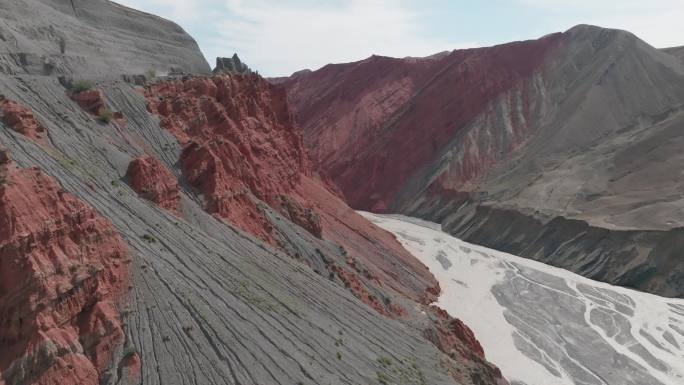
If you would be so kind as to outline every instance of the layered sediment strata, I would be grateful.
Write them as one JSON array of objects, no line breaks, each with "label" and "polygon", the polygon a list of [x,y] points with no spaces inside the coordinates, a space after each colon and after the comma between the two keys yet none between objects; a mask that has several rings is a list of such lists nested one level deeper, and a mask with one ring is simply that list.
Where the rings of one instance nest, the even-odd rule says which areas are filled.
[{"label": "layered sediment strata", "polygon": [[0,341],[3,347],[0,353],[0,377],[6,384],[52,384],[58,381],[63,384],[99,384],[100,377],[108,367],[111,352],[123,342],[123,332],[118,307],[118,302],[127,284],[126,246],[109,221],[75,196],[62,190],[52,179],[37,168],[21,169],[13,165],[7,153],[3,151],[0,173]]},{"label": "layered sediment strata", "polygon": [[654,239],[672,239],[673,245],[682,243],[677,234],[684,225],[684,211],[679,180],[684,144],[679,130],[684,119],[684,67],[674,50],[659,51],[628,32],[579,24],[566,32],[547,35],[540,39],[444,53],[430,57],[397,59],[375,56],[356,63],[329,65],[317,71],[299,72],[289,78],[272,80],[288,88],[288,97],[316,166],[337,185],[352,207],[377,212],[398,212],[444,223],[446,229],[467,240],[569,269],[592,278],[668,296],[683,296],[684,265],[671,248],[662,246]]}]

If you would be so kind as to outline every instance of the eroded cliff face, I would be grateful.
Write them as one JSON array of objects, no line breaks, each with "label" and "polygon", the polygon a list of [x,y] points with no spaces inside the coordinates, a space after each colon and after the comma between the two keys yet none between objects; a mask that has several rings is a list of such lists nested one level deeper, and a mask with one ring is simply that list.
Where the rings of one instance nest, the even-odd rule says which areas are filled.
[{"label": "eroded cliff face", "polygon": [[0,172],[0,343],[3,347],[0,351],[0,384],[99,384],[101,376],[108,367],[112,351],[123,343],[123,335],[118,303],[127,286],[127,248],[109,221],[75,196],[62,190],[52,179],[37,168],[21,169],[12,164],[6,151],[2,150]]},{"label": "eroded cliff face", "polygon": [[[455,236],[569,269],[589,277],[665,295],[683,296],[684,268],[673,252],[653,247],[652,237],[671,238],[684,223],[677,175],[683,147],[675,128],[681,126],[684,95],[684,66],[674,57],[655,49],[628,32],[581,25],[562,33],[548,35],[540,39],[469,50],[459,50],[422,59],[397,59],[374,57],[355,63],[327,66],[315,72],[300,72],[287,79],[272,80],[286,86],[296,119],[303,129],[306,144],[320,170],[336,184],[352,207],[379,212],[398,212],[442,222]],[[599,234],[608,234],[612,241],[594,250]],[[530,224],[503,228],[494,222]],[[576,258],[577,253],[592,255],[587,259]]]},{"label": "eroded cliff face", "polygon": [[[454,360],[451,365],[467,373],[478,373],[487,384],[503,381],[501,373],[485,360],[481,349],[471,354],[451,355],[454,349],[465,352],[475,349],[471,340],[457,338],[439,317],[417,313],[435,300],[439,292],[439,286],[427,268],[405,251],[391,235],[375,226],[348,207],[330,188],[313,173],[300,136],[293,124],[283,89],[268,83],[257,75],[230,73],[207,77],[192,77],[156,82],[145,89],[149,112],[160,116],[162,126],[171,132],[183,146],[180,162],[183,175],[189,183],[201,193],[206,211],[281,249],[296,260],[302,260],[317,273],[342,286],[383,317],[399,319],[422,332],[428,340]],[[270,210],[288,219],[328,245],[320,244],[313,255],[305,252],[291,240],[290,230]]]},{"label": "eroded cliff face", "polygon": [[146,89],[149,111],[162,117],[161,125],[172,133],[184,147],[181,157],[181,168],[187,181],[204,195],[206,210],[269,242],[275,243],[271,233],[272,227],[257,207],[258,201],[263,201],[276,208],[282,197],[291,195],[299,183],[302,175],[307,172],[301,139],[292,126],[283,90],[278,90],[256,75],[221,75],[212,77],[201,77],[184,80],[157,82]]},{"label": "eroded cliff face", "polygon": [[[389,234],[380,230],[350,209],[338,198],[314,175],[304,149],[300,134],[293,125],[283,89],[270,84],[256,74],[224,74],[211,77],[189,77],[185,79],[156,82],[145,90],[149,110],[161,117],[161,125],[172,133],[184,147],[181,153],[181,169],[188,182],[202,194],[207,211],[274,245],[284,246],[271,221],[260,205],[266,204],[317,237],[336,242],[363,259],[381,279],[416,300],[429,297],[428,292],[438,292],[436,282],[426,268],[404,250]],[[402,262],[398,268],[392,267],[391,258]],[[403,270],[408,266],[412,272],[408,278]]]}]

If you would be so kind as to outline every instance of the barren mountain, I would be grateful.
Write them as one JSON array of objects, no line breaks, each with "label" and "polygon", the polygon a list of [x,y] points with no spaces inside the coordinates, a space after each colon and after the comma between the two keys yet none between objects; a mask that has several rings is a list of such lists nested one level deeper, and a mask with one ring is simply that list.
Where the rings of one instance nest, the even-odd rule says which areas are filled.
[{"label": "barren mountain", "polygon": [[0,384],[329,384],[389,383],[406,384],[507,384],[500,371],[486,360],[484,351],[468,326],[431,304],[441,291],[435,277],[391,235],[350,209],[314,171],[289,111],[284,90],[249,72],[237,73],[226,66],[213,77],[194,40],[173,23],[105,1],[1,0],[0,5],[0,90],[0,143],[4,144],[0,157]]},{"label": "barren mountain", "polygon": [[336,184],[352,207],[380,212],[399,212],[441,222],[445,229],[462,239],[563,267],[592,278],[669,296],[684,296],[684,263],[679,252],[684,241],[684,199],[681,181],[684,144],[681,128],[684,118],[684,64],[671,54],[654,48],[628,32],[584,25],[534,40],[476,49],[460,50],[423,59],[372,57],[360,62],[327,66],[312,72],[302,72],[276,82],[287,86],[289,99],[317,167]]}]

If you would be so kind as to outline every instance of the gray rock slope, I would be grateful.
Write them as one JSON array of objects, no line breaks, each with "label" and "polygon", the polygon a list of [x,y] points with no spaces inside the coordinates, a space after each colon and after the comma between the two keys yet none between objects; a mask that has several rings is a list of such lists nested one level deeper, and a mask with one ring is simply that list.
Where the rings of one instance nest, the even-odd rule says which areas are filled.
[{"label": "gray rock slope", "polygon": [[662,51],[666,53],[674,56],[678,58],[683,61],[684,61],[684,46],[678,46],[680,47],[675,47],[665,48],[660,51]]},{"label": "gray rock slope", "polygon": [[[391,300],[407,308],[407,315],[400,320],[382,316],[352,294],[339,279],[316,271],[327,259],[345,264],[340,246],[316,238],[275,212],[269,212],[284,248],[297,254],[298,260],[203,212],[201,197],[183,184],[180,216],[176,216],[139,197],[126,183],[125,175],[130,160],[145,153],[157,157],[182,181],[178,160],[182,148],[147,110],[147,102],[137,87],[122,80],[122,75],[175,68],[186,72],[205,73],[210,71],[194,41],[173,23],[102,0],[82,1],[0,0],[0,89],[4,96],[31,108],[37,120],[47,129],[47,145],[39,145],[0,123],[0,144],[7,147],[19,167],[37,166],[56,179],[64,189],[76,194],[110,220],[130,247],[130,286],[121,311],[126,336],[123,345],[117,346],[102,384],[310,384],[476,384],[493,383],[461,360],[441,353],[423,334],[432,322],[416,303],[400,296]],[[72,101],[57,76],[63,74],[73,78],[92,80],[103,92],[107,106],[125,116],[127,124],[103,124]],[[137,351],[141,359],[141,374],[130,373],[124,358]],[[0,383],[19,385],[21,380],[0,372]],[[64,54],[59,50],[62,37],[65,42]]]},{"label": "gray rock slope", "polygon": [[[52,147],[40,147],[0,123],[0,142],[9,148],[18,165],[24,167],[37,165],[58,180],[64,188],[82,198],[111,220],[130,246],[132,256],[130,294],[124,313],[126,343],[117,350],[106,384],[125,384],[132,380],[116,366],[124,353],[137,349],[142,359],[141,379],[133,378],[134,383],[157,384],[374,384],[381,375],[394,383],[417,384],[454,384],[453,380],[439,364],[442,354],[420,334],[419,329],[379,315],[351,294],[342,284],[315,273],[313,269],[202,212],[200,199],[187,189],[183,191],[182,212],[190,220],[183,220],[138,197],[122,180],[131,157],[145,153],[153,153],[179,174],[176,163],[180,150],[177,143],[146,110],[144,97],[125,83],[101,83],[111,107],[124,112],[129,120],[128,127],[120,130],[98,123],[68,98],[55,77],[21,75],[13,77],[0,76],[0,84],[6,96],[32,107],[38,119],[47,127]],[[338,247],[317,239],[281,217],[282,232],[304,257],[334,252]],[[392,367],[381,364],[385,358],[392,360]]]},{"label": "gray rock slope", "polygon": [[131,9],[106,0],[0,0],[0,72],[8,74],[77,74],[81,76],[88,76],[127,73],[139,75],[153,69],[161,75],[173,69],[196,73],[208,73],[211,69],[201,54],[195,41],[177,25],[159,17]]}]

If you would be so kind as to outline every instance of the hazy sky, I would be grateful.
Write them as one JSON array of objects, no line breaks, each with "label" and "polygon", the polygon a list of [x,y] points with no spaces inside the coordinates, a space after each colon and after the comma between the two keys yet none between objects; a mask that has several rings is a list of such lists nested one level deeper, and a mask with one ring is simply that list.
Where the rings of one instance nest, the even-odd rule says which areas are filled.
[{"label": "hazy sky", "polygon": [[203,52],[213,67],[216,56],[231,56],[235,51],[251,67],[268,76],[288,75],[295,71],[307,68],[316,69],[330,62],[348,62],[362,59],[374,54],[402,57],[407,56],[423,56],[457,48],[492,45],[509,41],[534,38],[553,32],[566,30],[576,24],[585,23],[629,30],[656,47],[684,45],[684,0],[473,0],[330,0],[324,1],[302,0],[117,0],[123,4],[162,16],[178,23],[196,38]]}]

